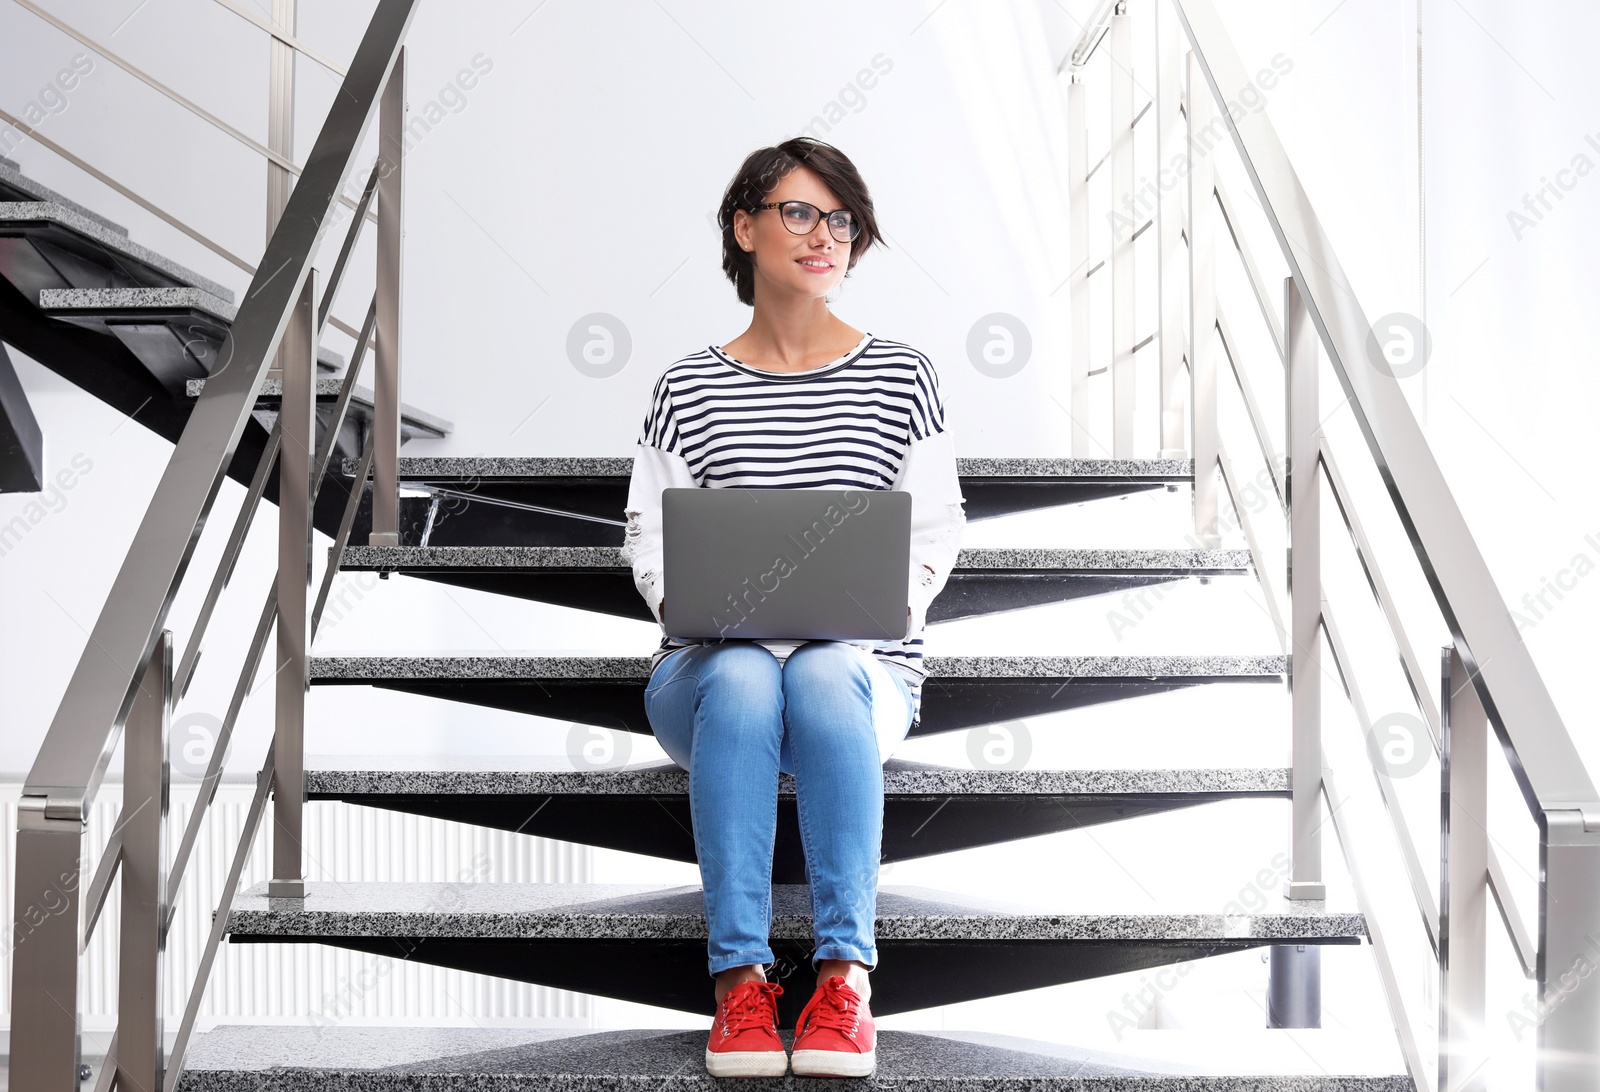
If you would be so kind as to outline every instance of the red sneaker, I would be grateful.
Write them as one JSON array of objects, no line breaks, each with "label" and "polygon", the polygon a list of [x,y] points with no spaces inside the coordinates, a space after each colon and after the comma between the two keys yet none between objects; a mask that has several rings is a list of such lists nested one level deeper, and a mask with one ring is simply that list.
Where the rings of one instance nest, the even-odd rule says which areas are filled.
[{"label": "red sneaker", "polygon": [[875,1024],[867,1004],[842,976],[832,975],[820,985],[798,1017],[792,1055],[793,1073],[798,1076],[830,1076],[857,1077],[872,1076],[875,1066]]},{"label": "red sneaker", "polygon": [[758,980],[749,980],[733,987],[726,992],[718,1006],[706,1053],[706,1065],[709,1074],[716,1077],[781,1077],[787,1074],[788,1057],[777,1029],[776,997],[785,991],[780,984]]}]

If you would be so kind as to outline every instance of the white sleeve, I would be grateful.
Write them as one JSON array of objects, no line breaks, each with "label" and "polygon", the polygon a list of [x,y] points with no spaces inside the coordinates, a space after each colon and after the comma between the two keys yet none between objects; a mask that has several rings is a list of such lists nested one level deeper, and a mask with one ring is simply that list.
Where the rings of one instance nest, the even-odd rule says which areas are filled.
[{"label": "white sleeve", "polygon": [[919,633],[925,625],[927,610],[946,583],[959,552],[961,533],[966,520],[952,437],[950,431],[938,431],[911,442],[899,474],[891,488],[912,493],[909,602],[911,614],[908,636]]},{"label": "white sleeve", "polygon": [[627,519],[622,558],[631,564],[635,585],[659,623],[661,619],[660,606],[664,596],[661,498],[663,489],[670,487],[694,487],[698,485],[683,456],[641,443],[636,448],[625,514]]}]

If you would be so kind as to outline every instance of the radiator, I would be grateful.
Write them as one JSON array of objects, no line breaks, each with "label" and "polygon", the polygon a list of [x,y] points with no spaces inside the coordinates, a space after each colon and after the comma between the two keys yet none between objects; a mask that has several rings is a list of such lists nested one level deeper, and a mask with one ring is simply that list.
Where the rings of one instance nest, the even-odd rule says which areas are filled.
[{"label": "radiator", "polygon": [[[593,1022],[590,996],[309,944],[230,944],[224,939],[200,1013],[200,1027],[235,1022],[471,1024],[513,1019],[520,1026],[589,1027]],[[584,846],[341,803],[319,802],[306,806],[304,835],[308,878],[344,881],[590,882],[592,853]],[[217,792],[185,874],[167,950],[165,1009],[168,1035],[174,1032],[191,988],[254,786],[224,783]],[[101,1052],[116,1020],[119,886],[114,884],[81,966],[80,1005],[86,1055]],[[5,832],[0,842],[3,936],[13,937],[16,812],[21,782],[0,783]],[[120,809],[121,785],[107,783],[95,802],[85,841],[84,886],[92,874]],[[174,851],[196,801],[194,783],[173,783],[169,841]],[[240,890],[269,878],[269,839],[258,831]],[[11,944],[0,949],[0,1023],[10,1024]],[[270,827],[270,809],[260,826]]]}]

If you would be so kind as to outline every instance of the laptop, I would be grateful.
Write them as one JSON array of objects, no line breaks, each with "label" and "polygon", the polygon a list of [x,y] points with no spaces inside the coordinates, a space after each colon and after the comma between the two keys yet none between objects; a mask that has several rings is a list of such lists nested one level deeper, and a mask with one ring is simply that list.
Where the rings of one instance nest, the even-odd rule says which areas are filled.
[{"label": "laptop", "polygon": [[669,636],[684,639],[902,640],[907,634],[911,494],[905,490],[672,487],[663,490],[663,576],[669,602],[664,625]]}]

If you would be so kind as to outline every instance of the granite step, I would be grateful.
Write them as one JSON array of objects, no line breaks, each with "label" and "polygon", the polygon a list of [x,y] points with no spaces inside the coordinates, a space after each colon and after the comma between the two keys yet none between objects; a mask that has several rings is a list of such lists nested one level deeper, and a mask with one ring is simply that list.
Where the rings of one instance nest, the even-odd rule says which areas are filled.
[{"label": "granite step", "polygon": [[[600,529],[593,521],[620,524],[633,460],[629,457],[416,457],[399,460],[400,481],[454,498],[452,518],[430,538],[431,545],[589,545],[610,541],[592,538]],[[957,459],[968,521],[1155,490],[1192,486],[1193,461],[1181,459],[1096,459],[984,457]],[[545,527],[532,516],[541,511],[575,527]],[[522,519],[508,522],[504,510],[507,506]],[[350,460],[344,472],[353,474],[356,462]]]},{"label": "granite step", "polygon": [[[401,402],[400,408],[402,444],[414,438],[435,439],[448,437],[454,430],[453,423]],[[369,429],[375,412],[375,393],[371,388],[357,383],[353,389],[346,415],[347,421],[358,422],[364,436]],[[258,397],[256,413],[270,429],[282,400],[283,386],[281,378],[270,376],[263,381]],[[314,382],[314,396],[318,402],[330,403],[336,400],[342,388],[344,378],[341,358],[338,370],[319,372]],[[186,384],[186,393],[191,397],[197,397],[204,391],[205,379],[189,379]],[[359,443],[353,449],[361,450]]]},{"label": "granite step", "polygon": [[[711,1014],[703,891],[695,884],[385,883],[312,881],[303,900],[268,899],[264,882],[240,894],[227,922],[231,943],[311,942],[689,1012]],[[880,961],[873,974],[873,1012],[889,1015],[1279,944],[1320,945],[1359,944],[1366,935],[1364,916],[1356,909],[1266,895],[1257,912],[1232,906],[1168,911],[1072,913],[909,885],[878,885],[874,928]],[[809,887],[797,884],[773,884],[769,938],[777,963],[773,980],[797,984],[809,971],[814,942]],[[791,1027],[805,999],[798,988],[779,1000],[782,1025]]]},{"label": "granite step", "polygon": [[[17,172],[12,164],[0,164],[0,274],[10,287],[0,286],[0,339],[168,442],[177,443],[189,421],[192,404],[183,394],[183,379],[203,372],[185,366],[173,371],[154,371],[122,341],[99,329],[86,329],[40,312],[39,296],[46,291],[112,289],[172,289],[199,292],[218,306],[232,307],[233,291],[130,239],[124,228],[64,199]],[[268,436],[258,422],[248,422],[227,475],[242,484],[249,483]],[[319,505],[316,526],[329,534],[338,528],[340,512],[326,513],[331,505]],[[269,485],[268,500],[276,498],[276,484]],[[342,491],[324,490],[330,502]]]},{"label": "granite step", "polygon": [[[638,1029],[594,1031],[546,1028],[407,1028],[232,1025],[199,1034],[194,1042],[177,1092],[321,1092],[327,1088],[353,1092],[461,1092],[466,1089],[492,1089],[496,1092],[590,1092],[595,1089],[710,1090],[727,1084],[704,1072],[705,1030]],[[1412,1092],[1413,1084],[1404,1074],[1313,1067],[1310,1059],[1285,1059],[1280,1071],[1234,1070],[1225,1065],[1177,1064],[1120,1053],[978,1032],[879,1030],[875,1075],[851,1080],[850,1088],[938,1092],[1274,1092]],[[802,1088],[802,1078],[742,1078],[740,1089]],[[793,1031],[779,1031],[786,1050],[792,1049]],[[1227,1041],[1212,1043],[1214,1058]]]},{"label": "granite step", "polygon": [[[983,547],[961,549],[944,590],[928,610],[928,623],[974,617],[1105,594],[1115,594],[1190,578],[1248,575],[1252,568],[1248,549],[1051,549]],[[451,585],[650,622],[654,618],[633,584],[631,566],[621,558],[622,526],[612,526],[616,544],[597,546],[348,546],[341,561],[341,570],[398,573]]]},{"label": "granite step", "polygon": [[[305,790],[309,799],[350,803],[685,862],[697,863],[686,770],[671,762],[600,766],[590,762],[581,744],[564,756],[438,757],[309,756]],[[883,765],[883,821],[881,861],[889,863],[1135,818],[1227,800],[1289,798],[1288,768],[1069,770],[948,767],[891,756]],[[773,882],[805,883],[806,871],[792,775],[779,773]]]},{"label": "granite step", "polygon": [[125,231],[77,206],[57,200],[0,201],[0,273],[31,302],[37,303],[40,292],[46,289],[168,287],[195,287],[230,304],[234,301],[232,290],[130,239]]},{"label": "granite step", "polygon": [[[39,292],[39,309],[48,316],[118,338],[153,373],[175,392],[191,396],[198,392],[183,387],[185,381],[210,374],[237,310],[231,303],[202,289],[190,287],[49,289]],[[344,359],[330,350],[320,349],[318,363],[320,372],[342,371]]]},{"label": "granite step", "polygon": [[130,234],[127,228],[78,203],[71,200],[22,173],[20,166],[13,161],[0,157],[0,202],[18,202],[23,203],[40,202],[56,204],[68,209],[116,234],[126,237]]},{"label": "granite step", "polygon": [[[932,656],[923,661],[929,676],[922,684],[920,721],[909,734],[924,736],[1196,686],[1221,683],[1278,684],[1284,680],[1286,657],[1280,655]],[[643,693],[651,672],[650,656],[494,655],[394,655],[318,656],[310,659],[310,682],[317,685],[365,685],[648,735],[652,734],[644,713]]]},{"label": "granite step", "polygon": [[[121,287],[99,288],[47,289],[39,293],[38,308],[50,317],[119,338],[157,376],[173,375],[180,379],[172,385],[176,393],[193,397],[200,388],[183,388],[181,380],[193,378],[201,382],[215,366],[218,353],[238,310],[230,301],[196,287]],[[329,349],[319,348],[318,371],[324,374],[343,372],[345,358]]]},{"label": "granite step", "polygon": [[[0,283],[0,339],[115,411],[123,418],[168,443],[178,444],[193,415],[194,401],[184,396],[183,373],[160,378],[118,338],[48,316],[40,311],[33,299]],[[228,477],[242,486],[249,486],[269,439],[268,429],[254,417],[247,419],[226,470]],[[349,486],[348,477],[338,473],[331,465],[320,494],[314,518],[316,529],[331,536],[338,531]],[[0,224],[0,275],[6,275],[7,254],[4,227]],[[270,477],[264,499],[271,504],[277,504],[276,475]],[[340,457],[352,449],[340,448]]]}]

